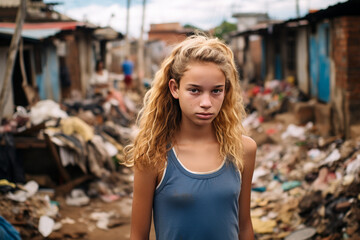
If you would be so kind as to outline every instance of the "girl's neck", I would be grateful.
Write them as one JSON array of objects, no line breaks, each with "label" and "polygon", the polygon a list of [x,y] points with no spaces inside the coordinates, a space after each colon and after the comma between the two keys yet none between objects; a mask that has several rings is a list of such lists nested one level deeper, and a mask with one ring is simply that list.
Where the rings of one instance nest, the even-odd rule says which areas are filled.
[{"label": "girl's neck", "polygon": [[212,125],[200,127],[196,127],[186,126],[185,124],[181,124],[180,128],[176,135],[176,142],[179,144],[183,144],[192,143],[190,144],[197,143],[202,143],[218,141],[216,139],[215,130],[213,126]]}]

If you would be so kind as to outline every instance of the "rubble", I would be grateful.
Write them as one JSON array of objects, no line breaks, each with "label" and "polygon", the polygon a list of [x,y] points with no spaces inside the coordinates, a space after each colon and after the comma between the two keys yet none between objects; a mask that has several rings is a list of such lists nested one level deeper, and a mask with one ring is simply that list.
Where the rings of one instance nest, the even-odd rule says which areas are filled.
[{"label": "rubble", "polygon": [[[248,109],[252,110],[242,124],[258,144],[256,167],[253,176],[251,207],[251,213],[256,239],[358,239],[360,234],[360,138],[353,134],[351,139],[344,139],[342,135],[332,136],[329,121],[325,118],[329,112],[329,108],[312,100],[302,99],[300,92],[288,84],[274,81],[263,88],[254,87],[247,91]],[[0,130],[16,137],[26,136],[37,140],[27,144],[32,145],[45,140],[45,146],[49,147],[57,163],[59,175],[56,179],[52,178],[48,179],[42,175],[26,174],[28,183],[24,186],[7,181],[0,181],[0,189],[8,195],[1,195],[0,208],[1,215],[18,229],[22,238],[27,239],[44,236],[50,239],[82,239],[95,230],[108,231],[113,228],[129,223],[131,213],[133,173],[131,169],[118,164],[123,160],[123,147],[134,140],[138,129],[133,124],[140,105],[140,97],[132,92],[122,97],[113,91],[108,98],[97,97],[83,100],[76,98],[65,101],[63,105],[57,106],[49,102],[57,110],[54,116],[46,115],[43,122],[31,123],[31,113],[20,107],[12,119],[4,123]],[[80,217],[75,219],[60,215],[59,209],[66,207],[82,209],[85,213]],[[71,232],[62,232],[67,225],[75,225],[79,223],[85,224],[87,228]],[[102,209],[92,202],[96,199],[103,204],[116,204],[116,211]],[[38,179],[41,184],[37,187],[31,183],[31,179]],[[41,224],[48,224],[52,226],[42,230]],[[61,111],[66,112],[66,117],[59,119]],[[3,140],[11,143],[11,137]],[[10,199],[5,196],[18,196]]]},{"label": "rubble", "polygon": [[[35,146],[41,154],[49,154],[54,167],[59,174],[54,176],[34,173],[26,174],[27,183],[24,185],[25,175],[20,178],[6,177],[9,181],[2,179],[0,184],[2,195],[0,195],[0,215],[18,230],[22,239],[36,239],[41,236],[50,239],[84,239],[87,235],[86,231],[70,232],[63,232],[64,226],[81,222],[87,223],[92,231],[96,228],[106,230],[128,224],[130,216],[127,210],[120,209],[117,213],[114,211],[101,214],[100,209],[91,209],[87,216],[77,219],[71,219],[66,216],[61,216],[60,211],[65,205],[76,208],[85,208],[91,205],[92,199],[98,199],[105,203],[120,202],[119,208],[132,206],[125,200],[132,195],[132,170],[119,164],[123,161],[123,147],[132,141],[137,131],[133,125],[140,103],[140,97],[130,91],[126,97],[120,91],[110,90],[107,96],[96,96],[90,99],[82,99],[77,95],[72,99],[65,100],[63,104],[58,104],[50,100],[40,101],[29,110],[19,107],[13,117],[0,127],[1,135],[10,136],[2,142],[4,152],[8,153],[11,148],[14,155],[7,155],[11,163],[17,156],[20,138],[25,149]],[[11,170],[20,166],[9,165],[6,171]],[[90,224],[93,220],[97,224]],[[33,144],[39,142],[38,146]]]},{"label": "rubble", "polygon": [[[257,159],[253,177],[251,212],[256,239],[359,239],[360,229],[359,221],[360,203],[360,138],[353,135],[351,139],[345,139],[341,136],[331,136],[330,107],[313,101],[302,102],[294,96],[289,88],[280,90],[288,98],[292,107],[285,113],[280,112],[278,108],[272,107],[282,105],[282,100],[275,96],[280,94],[272,89],[267,91],[255,88],[250,93],[256,92],[254,103],[251,114],[244,120],[244,125],[250,134],[258,144]],[[274,99],[278,99],[279,103],[274,103]],[[271,115],[276,111],[277,115]]]}]

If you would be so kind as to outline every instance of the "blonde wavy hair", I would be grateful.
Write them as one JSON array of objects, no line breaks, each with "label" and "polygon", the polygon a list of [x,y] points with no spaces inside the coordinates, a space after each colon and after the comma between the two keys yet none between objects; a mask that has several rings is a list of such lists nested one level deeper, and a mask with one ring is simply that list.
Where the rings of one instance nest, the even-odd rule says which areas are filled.
[{"label": "blonde wavy hair", "polygon": [[223,157],[227,156],[229,160],[233,162],[239,170],[243,171],[243,154],[242,137],[244,130],[242,123],[245,113],[242,101],[238,75],[235,65],[232,52],[227,45],[219,40],[200,35],[195,35],[189,37],[175,47],[169,57],[164,60],[152,83],[152,87],[146,94],[144,98],[144,105],[138,116],[139,132],[133,144],[129,145],[125,148],[125,164],[141,168],[152,167],[163,169],[165,165],[167,151],[172,148],[172,144],[175,134],[179,129],[181,118],[181,111],[178,100],[173,98],[170,92],[168,85],[170,79],[174,79],[179,85],[183,75],[187,70],[189,65],[194,62],[211,62],[217,64],[226,77],[225,86],[225,96],[222,107],[218,115],[213,121],[213,125],[216,131],[216,136],[220,146],[220,155]]}]

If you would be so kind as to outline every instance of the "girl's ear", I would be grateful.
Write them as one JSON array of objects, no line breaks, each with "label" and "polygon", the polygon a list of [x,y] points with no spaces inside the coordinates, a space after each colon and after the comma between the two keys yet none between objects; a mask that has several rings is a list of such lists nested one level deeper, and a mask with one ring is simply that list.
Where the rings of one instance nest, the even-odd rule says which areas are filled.
[{"label": "girl's ear", "polygon": [[172,95],[175,99],[178,99],[179,98],[178,91],[178,85],[175,80],[176,79],[170,79],[169,84],[169,88]]}]

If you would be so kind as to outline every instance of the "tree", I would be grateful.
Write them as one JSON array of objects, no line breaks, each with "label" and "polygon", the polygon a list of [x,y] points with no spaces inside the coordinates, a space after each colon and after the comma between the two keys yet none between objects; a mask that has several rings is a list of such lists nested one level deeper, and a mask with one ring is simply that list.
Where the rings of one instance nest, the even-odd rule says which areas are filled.
[{"label": "tree", "polygon": [[203,31],[202,29],[191,24],[185,24],[183,27],[185,28],[192,29],[196,30]]},{"label": "tree", "polygon": [[225,35],[233,31],[237,30],[237,25],[233,23],[227,22],[225,19],[219,26],[215,27],[214,35],[220,39],[224,39]]}]

